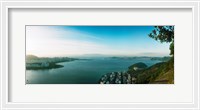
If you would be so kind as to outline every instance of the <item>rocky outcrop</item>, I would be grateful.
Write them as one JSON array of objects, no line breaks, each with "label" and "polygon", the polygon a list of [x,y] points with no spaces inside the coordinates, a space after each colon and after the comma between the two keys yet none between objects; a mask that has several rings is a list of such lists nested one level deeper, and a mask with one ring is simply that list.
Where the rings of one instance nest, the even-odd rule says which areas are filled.
[{"label": "rocky outcrop", "polygon": [[101,84],[134,84],[136,80],[136,78],[131,76],[132,75],[127,72],[111,72],[113,73],[108,73],[102,76],[99,82]]}]

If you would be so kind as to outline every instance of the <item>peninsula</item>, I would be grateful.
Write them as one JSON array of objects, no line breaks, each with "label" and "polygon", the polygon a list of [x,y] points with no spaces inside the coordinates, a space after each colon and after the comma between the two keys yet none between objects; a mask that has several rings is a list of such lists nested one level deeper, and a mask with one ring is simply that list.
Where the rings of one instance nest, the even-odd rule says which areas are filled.
[{"label": "peninsula", "polygon": [[47,69],[51,69],[60,68],[64,66],[62,65],[57,64],[57,63],[66,62],[77,60],[78,59],[66,57],[55,57],[51,58],[47,57],[38,57],[34,55],[27,55],[26,58],[26,69],[28,70],[32,70]]}]

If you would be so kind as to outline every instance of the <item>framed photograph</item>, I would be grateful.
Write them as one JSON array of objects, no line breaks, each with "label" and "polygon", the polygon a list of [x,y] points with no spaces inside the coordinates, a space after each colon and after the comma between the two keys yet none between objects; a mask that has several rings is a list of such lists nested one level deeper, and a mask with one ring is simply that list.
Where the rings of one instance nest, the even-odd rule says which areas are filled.
[{"label": "framed photograph", "polygon": [[[94,26],[65,26],[61,25],[51,26],[52,25],[39,26],[35,25],[31,26],[27,25],[26,28],[26,84],[174,84],[174,26],[118,26],[114,25],[110,26],[106,25]],[[49,48],[50,44],[55,46],[53,48]],[[151,39],[152,37],[155,41]]]},{"label": "framed photograph", "polygon": [[160,109],[185,109],[198,110],[199,108],[199,37],[199,15],[200,1],[178,1],[140,1],[136,0],[130,1],[122,1],[118,0],[114,1],[70,1],[66,0],[56,1],[52,0],[36,1],[15,1],[3,0],[1,2],[1,25],[0,29],[1,37],[1,58],[0,68],[1,76],[1,94],[0,107],[2,110],[7,109],[38,109],[47,110],[72,109],[76,110],[85,109],[99,110],[112,109],[118,109],[122,110],[129,109]]}]

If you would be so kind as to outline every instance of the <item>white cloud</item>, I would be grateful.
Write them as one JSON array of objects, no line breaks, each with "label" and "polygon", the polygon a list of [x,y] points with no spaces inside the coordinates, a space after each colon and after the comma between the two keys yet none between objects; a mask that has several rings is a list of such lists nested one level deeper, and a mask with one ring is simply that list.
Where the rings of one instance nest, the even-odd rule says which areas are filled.
[{"label": "white cloud", "polygon": [[[106,48],[105,46],[88,40],[89,37],[89,39],[93,39],[95,40],[99,38],[91,36],[90,36],[86,34],[78,32],[70,31],[59,30],[55,28],[52,28],[44,26],[27,26],[26,29],[26,48],[27,54],[34,54],[40,56],[52,56],[75,55],[86,54],[91,53],[98,50],[105,50]],[[78,37],[78,36],[82,37],[82,39],[74,38],[72,37]]]}]

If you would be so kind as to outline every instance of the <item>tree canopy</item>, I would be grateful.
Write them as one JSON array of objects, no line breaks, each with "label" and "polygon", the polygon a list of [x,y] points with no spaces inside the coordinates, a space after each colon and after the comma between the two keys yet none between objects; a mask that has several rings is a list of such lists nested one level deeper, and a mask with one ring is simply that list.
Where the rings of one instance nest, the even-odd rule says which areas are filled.
[{"label": "tree canopy", "polygon": [[161,43],[165,42],[167,43],[171,43],[169,48],[170,50],[170,55],[173,55],[174,57],[174,26],[155,26],[151,33],[149,34],[149,38],[150,37],[156,40],[156,41],[160,41]]}]

